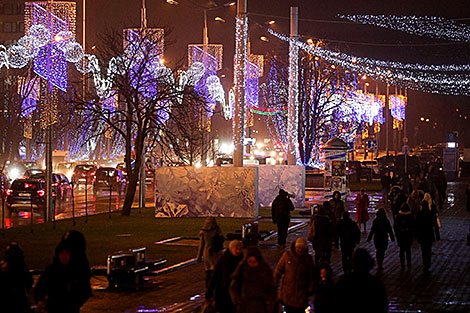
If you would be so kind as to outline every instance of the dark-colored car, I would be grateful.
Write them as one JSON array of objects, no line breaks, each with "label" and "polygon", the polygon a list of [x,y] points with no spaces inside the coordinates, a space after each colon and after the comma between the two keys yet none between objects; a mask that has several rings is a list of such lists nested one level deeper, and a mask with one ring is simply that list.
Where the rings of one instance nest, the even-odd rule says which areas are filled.
[{"label": "dark-colored car", "polygon": [[374,173],[373,169],[366,166],[361,163],[362,162],[356,161],[348,161],[346,165],[346,171],[348,176],[349,174],[351,182],[352,181],[358,181],[361,179],[365,179],[369,182],[371,181],[374,175]]},{"label": "dark-colored car", "polygon": [[[61,173],[53,173],[52,176],[52,189],[56,196],[57,196],[57,200],[62,201],[67,201],[71,199],[72,197],[72,186],[71,184],[65,175]],[[35,174],[37,175],[33,175],[29,178],[37,179],[41,179],[45,181],[45,174]]]},{"label": "dark-colored car", "polygon": [[72,176],[72,183],[76,186],[88,184],[91,185],[93,182],[94,177],[97,170],[97,166],[93,164],[78,164],[80,165],[76,165]]},{"label": "dark-colored car", "polygon": [[459,161],[459,177],[463,178],[464,177],[470,177],[470,162]]},{"label": "dark-colored car", "polygon": [[124,181],[122,172],[120,170],[110,167],[100,167],[96,172],[93,182],[93,194],[96,196],[100,194],[101,192],[106,191],[116,192],[119,195],[121,195],[125,186],[125,181]]},{"label": "dark-colored car", "polygon": [[42,179],[35,179],[27,178],[25,179],[18,179],[13,182],[11,186],[7,191],[6,205],[10,212],[29,211],[31,208],[39,210],[43,209],[45,206],[45,181]]}]

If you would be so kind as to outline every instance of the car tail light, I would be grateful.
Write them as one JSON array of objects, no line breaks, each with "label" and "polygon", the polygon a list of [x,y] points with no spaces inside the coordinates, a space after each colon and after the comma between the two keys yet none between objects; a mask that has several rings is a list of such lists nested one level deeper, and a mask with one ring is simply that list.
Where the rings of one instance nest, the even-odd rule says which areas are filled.
[{"label": "car tail light", "polygon": [[150,176],[151,172],[152,171],[147,171],[147,175],[148,173]]},{"label": "car tail light", "polygon": [[13,190],[11,189],[7,189],[6,191],[6,195],[11,195],[13,192]]},{"label": "car tail light", "polygon": [[90,172],[91,177],[92,176],[95,176],[95,172]]},{"label": "car tail light", "polygon": [[33,185],[26,183],[25,183],[24,186],[24,188],[29,188]]},{"label": "car tail light", "polygon": [[56,183],[53,183],[52,186],[54,187],[56,187],[60,184]]},{"label": "car tail light", "polygon": [[346,171],[349,171],[350,168],[348,167],[346,167]]},{"label": "car tail light", "polygon": [[43,190],[38,190],[37,193],[40,197],[43,197],[45,195],[45,191]]}]

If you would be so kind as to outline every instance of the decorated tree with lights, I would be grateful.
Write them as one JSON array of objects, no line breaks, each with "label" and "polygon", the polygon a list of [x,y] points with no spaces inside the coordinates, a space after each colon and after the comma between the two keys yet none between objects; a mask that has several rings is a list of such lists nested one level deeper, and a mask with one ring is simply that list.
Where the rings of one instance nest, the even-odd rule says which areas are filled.
[{"label": "decorated tree with lights", "polygon": [[[337,137],[344,139],[348,142],[352,141],[361,128],[361,115],[349,102],[352,93],[354,94],[358,86],[358,81],[355,75],[336,67],[317,57],[306,52],[300,52],[298,74],[299,74],[297,116],[295,126],[297,133],[297,148],[298,162],[310,166],[318,166],[321,158],[321,148],[330,138]],[[287,68],[276,58],[271,58],[271,69],[267,80],[261,87],[265,106],[263,114],[269,131],[277,142],[286,150],[287,144],[287,125],[288,81]]]},{"label": "decorated tree with lights", "polygon": [[[108,60],[107,76],[103,78],[95,69],[92,73],[96,88],[90,88],[84,98],[79,91],[74,96],[73,104],[76,111],[80,113],[82,118],[81,130],[90,137],[109,136],[114,141],[123,141],[125,149],[125,160],[128,178],[127,189],[122,214],[129,215],[139,179],[139,170],[147,152],[151,151],[157,145],[162,146],[164,151],[176,136],[168,127],[169,121],[175,118],[177,114],[188,105],[194,105],[196,99],[201,99],[194,91],[192,87],[202,76],[205,68],[199,63],[195,63],[186,71],[171,70],[162,64],[162,52],[159,38],[162,34],[153,32],[146,29],[135,29],[130,33],[124,31],[124,37],[118,32],[106,35],[103,39],[105,48],[99,51],[100,60]],[[187,102],[187,98],[193,99]]]}]

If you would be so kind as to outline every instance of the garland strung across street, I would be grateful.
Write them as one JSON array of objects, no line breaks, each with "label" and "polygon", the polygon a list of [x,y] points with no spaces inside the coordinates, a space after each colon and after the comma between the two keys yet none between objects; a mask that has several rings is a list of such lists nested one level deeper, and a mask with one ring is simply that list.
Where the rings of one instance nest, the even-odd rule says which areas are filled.
[{"label": "garland strung across street", "polygon": [[429,16],[404,16],[382,15],[338,15],[338,17],[357,23],[376,26],[404,32],[409,34],[453,41],[470,42],[470,26],[463,24],[459,24],[453,21],[441,17]]},{"label": "garland strung across street", "polygon": [[[470,64],[460,65],[432,65],[408,64],[397,62],[376,60],[368,58],[356,57],[343,53],[330,50],[315,46],[309,44],[276,32],[271,29],[267,29],[270,34],[284,41],[291,42],[300,48],[320,57],[330,63],[341,67],[352,72],[360,74],[365,78],[369,76],[373,79],[405,88],[427,92],[451,95],[470,95]],[[439,71],[444,73],[434,73]]]}]

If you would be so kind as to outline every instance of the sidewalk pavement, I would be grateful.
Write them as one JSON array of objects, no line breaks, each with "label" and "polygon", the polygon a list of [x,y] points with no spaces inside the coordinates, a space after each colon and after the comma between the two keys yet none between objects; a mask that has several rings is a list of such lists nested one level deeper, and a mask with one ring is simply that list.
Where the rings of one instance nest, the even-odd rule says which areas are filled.
[{"label": "sidewalk pavement", "polygon": [[[374,268],[371,273],[378,275],[385,284],[390,302],[390,312],[470,312],[470,247],[465,246],[470,220],[465,210],[465,183],[449,183],[447,201],[443,210],[440,214],[441,230],[441,241],[433,245],[431,274],[423,274],[420,246],[415,242],[412,249],[412,269],[403,271],[400,266],[398,246],[394,243],[389,244],[384,263],[384,270],[379,272]],[[200,263],[172,273],[150,278],[144,291],[124,292],[101,289],[107,286],[106,282],[94,279],[94,294],[81,310],[82,313],[103,312],[197,312],[204,298],[204,269]],[[275,240],[261,243],[263,254],[268,263],[274,268],[283,251],[278,249]],[[340,251],[333,248],[332,257],[332,266],[335,279],[342,275],[341,256]],[[308,229],[304,228],[288,235],[288,246],[298,237],[307,237]],[[362,234],[360,247],[365,248],[375,257],[375,249],[372,243],[366,243],[366,234]],[[367,230],[371,227],[373,221],[369,221]],[[371,214],[371,220],[375,217]]]}]

